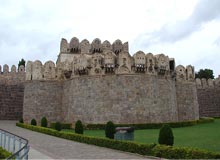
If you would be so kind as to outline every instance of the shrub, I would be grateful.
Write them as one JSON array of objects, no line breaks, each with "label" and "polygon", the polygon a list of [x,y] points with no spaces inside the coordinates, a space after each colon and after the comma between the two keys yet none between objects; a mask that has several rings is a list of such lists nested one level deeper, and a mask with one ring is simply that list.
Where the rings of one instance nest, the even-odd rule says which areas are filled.
[{"label": "shrub", "polygon": [[202,117],[198,120],[197,121],[198,124],[209,123],[214,122],[214,118],[208,117]]},{"label": "shrub", "polygon": [[37,124],[36,120],[34,119],[31,120],[31,125],[32,125],[36,126]]},{"label": "shrub", "polygon": [[70,123],[61,123],[62,130],[63,129],[71,129],[72,124]]},{"label": "shrub", "polygon": [[24,123],[23,118],[20,118],[19,121],[19,123]]},{"label": "shrub", "polygon": [[172,130],[169,125],[165,125],[160,129],[158,141],[160,145],[161,144],[173,146],[174,142],[174,138]]},{"label": "shrub", "polygon": [[220,154],[218,153],[197,149],[186,147],[176,147],[160,145],[152,144],[143,144],[135,142],[121,141],[114,140],[105,138],[93,137],[76,134],[73,133],[59,132],[53,129],[36,126],[29,125],[20,123],[16,123],[16,127],[17,126],[42,133],[62,138],[66,139],[83,143],[96,145],[101,147],[105,147],[119,150],[144,155],[161,157],[169,159],[220,159]]},{"label": "shrub", "polygon": [[43,127],[47,127],[47,121],[46,117],[43,117],[41,120],[41,126]]},{"label": "shrub", "polygon": [[5,159],[9,157],[10,155],[11,157],[11,153],[10,153],[1,147],[0,148],[0,159]]},{"label": "shrub", "polygon": [[108,121],[110,122],[107,122],[105,130],[105,135],[107,138],[114,139],[115,130],[115,126],[113,122],[112,121]]},{"label": "shrub", "polygon": [[75,133],[82,134],[83,134],[83,130],[84,132],[82,122],[79,120],[75,123]]},{"label": "shrub", "polygon": [[55,125],[55,130],[60,131],[62,130],[62,127],[60,122],[56,122]]},{"label": "shrub", "polygon": [[[116,127],[133,126],[136,130],[139,129],[158,129],[162,127],[162,126],[166,124],[173,128],[183,127],[197,125],[195,124],[206,123],[214,122],[214,118],[206,117],[207,118],[202,118],[199,120],[188,121],[178,122],[162,123],[149,123],[133,124],[115,124],[115,128]],[[92,130],[96,130],[99,129],[104,130],[106,128],[106,124],[87,124],[86,127],[86,129]]]},{"label": "shrub", "polygon": [[[72,127],[71,123],[61,123],[61,128],[64,129],[71,129],[71,125]],[[50,127],[54,129],[55,129],[55,123],[50,123]]]}]

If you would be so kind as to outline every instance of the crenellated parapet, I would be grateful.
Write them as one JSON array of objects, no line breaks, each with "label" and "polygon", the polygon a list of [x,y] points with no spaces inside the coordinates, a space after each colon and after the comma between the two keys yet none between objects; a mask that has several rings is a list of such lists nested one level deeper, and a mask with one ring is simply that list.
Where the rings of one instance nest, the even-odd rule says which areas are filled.
[{"label": "crenellated parapet", "polygon": [[170,58],[163,54],[159,54],[145,53],[141,51],[136,52],[133,56],[130,55],[128,42],[122,43],[122,40],[117,40],[111,44],[110,42],[106,40],[103,42],[97,38],[92,41],[92,43],[85,39],[80,42],[78,38],[74,37],[69,43],[66,39],[61,39],[60,52],[56,64],[51,61],[49,61],[44,64],[37,60],[33,62],[29,61],[27,62],[26,73],[26,80],[63,80],[79,76],[107,75],[122,74],[147,74],[170,77],[175,78],[179,81],[194,81],[194,67],[190,66],[185,67],[181,66],[175,67],[175,62],[174,58]]},{"label": "crenellated parapet", "polygon": [[0,84],[15,84],[24,82],[25,78],[24,79],[25,75],[25,67],[23,65],[19,66],[18,70],[17,67],[14,65],[13,64],[9,70],[9,67],[6,63],[4,66],[3,64],[3,68],[0,64]]},{"label": "crenellated parapet", "polygon": [[32,61],[28,61],[26,67],[26,80],[52,80],[56,79],[59,73],[58,71],[57,71],[59,67],[55,67],[55,63],[51,61],[48,61],[43,64],[42,63],[41,61],[37,60],[33,62]]},{"label": "crenellated parapet", "polygon": [[185,67],[182,65],[178,65],[175,70],[176,76],[176,80],[179,81],[194,81],[195,79],[195,74],[194,67],[190,65],[189,65]]},{"label": "crenellated parapet", "polygon": [[220,74],[219,77],[215,79],[209,79],[201,78],[203,79],[196,78],[196,85],[198,89],[203,89],[212,88],[219,87],[220,85]]}]

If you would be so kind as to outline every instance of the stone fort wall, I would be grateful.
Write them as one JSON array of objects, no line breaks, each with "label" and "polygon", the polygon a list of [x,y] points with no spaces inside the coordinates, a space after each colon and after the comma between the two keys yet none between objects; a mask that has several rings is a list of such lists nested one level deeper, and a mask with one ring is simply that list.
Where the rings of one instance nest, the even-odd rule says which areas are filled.
[{"label": "stone fort wall", "polygon": [[194,82],[180,81],[176,81],[172,77],[168,77],[153,75],[140,75],[124,74],[122,75],[83,76],[71,78],[71,79],[63,81],[45,80],[26,81],[24,95],[24,111],[23,115],[25,122],[31,123],[30,122],[33,117],[40,123],[40,119],[44,116],[48,117],[49,122],[60,121],[72,123],[79,119],[83,121],[83,123],[105,123],[110,120],[116,123],[141,123],[172,122],[194,120],[199,118],[196,86]]},{"label": "stone fort wall", "polygon": [[17,120],[21,118],[22,118],[23,112],[23,106],[24,88],[25,74],[25,70],[24,66],[20,66],[18,70],[16,68],[14,65],[11,68],[11,70],[9,70],[9,66],[8,65],[4,65],[3,67],[3,71],[1,66],[0,64],[0,120]]},{"label": "stone fort wall", "polygon": [[207,79],[196,79],[197,89],[198,98],[199,106],[199,112],[200,116],[215,117],[220,117],[220,76],[214,80],[210,79],[206,80]]},{"label": "stone fort wall", "polygon": [[69,43],[64,39],[61,40],[60,51],[56,64],[50,60],[43,64],[38,60],[33,62],[27,61],[26,70],[22,65],[18,70],[12,65],[10,73],[7,64],[0,68],[0,113],[1,119],[20,119],[23,113],[24,120],[29,123],[34,117],[39,123],[43,115],[47,117],[49,122],[60,121],[72,123],[79,119],[86,123],[105,123],[110,120],[116,123],[148,123],[171,122],[195,120],[202,116],[220,116],[219,103],[219,79],[213,80],[194,80],[194,67],[190,65],[186,67],[181,65],[175,66],[175,60],[163,54],[154,55],[151,53],[146,54],[141,51],[136,52],[132,57],[128,50],[128,43],[123,43],[117,39],[112,45],[107,41],[102,42],[96,38],[91,44],[86,40],[80,41],[75,37]]},{"label": "stone fort wall", "polygon": [[42,117],[46,116],[49,121],[61,121],[73,123],[77,120],[81,120],[85,123],[105,123],[110,120],[116,123],[151,123],[184,121],[191,120],[195,120],[199,118],[196,88],[194,77],[194,67],[190,65],[186,67],[181,65],[175,66],[175,60],[163,54],[159,54],[153,55],[151,52],[146,54],[142,51],[138,51],[132,56],[129,54],[128,42],[122,43],[119,39],[111,44],[107,41],[101,42],[99,38],[94,39],[91,44],[88,40],[79,41],[75,36],[69,43],[64,39],[61,40],[60,47],[60,52],[56,64],[52,61],[48,61],[43,64],[38,60],[34,61],[28,61],[26,71],[26,79],[24,95],[24,121],[30,122],[33,117],[39,122]]}]

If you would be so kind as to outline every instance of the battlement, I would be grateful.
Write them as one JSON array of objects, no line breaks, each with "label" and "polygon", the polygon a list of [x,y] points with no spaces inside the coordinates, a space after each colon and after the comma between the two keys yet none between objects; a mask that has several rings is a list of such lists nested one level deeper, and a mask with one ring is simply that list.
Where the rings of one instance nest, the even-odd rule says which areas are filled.
[{"label": "battlement", "polygon": [[43,65],[39,60],[33,61],[35,62],[29,61],[27,62],[26,73],[26,80],[62,80],[69,79],[74,77],[90,75],[103,75],[126,74],[147,74],[163,76],[169,76],[175,78],[179,81],[193,81],[195,76],[194,75],[194,68],[190,65],[186,67],[180,65],[175,68],[175,62],[174,58],[170,58],[162,54],[158,54],[154,55],[151,53],[146,54],[142,51],[138,51],[132,57],[128,51],[128,42],[123,43],[119,40],[117,40],[112,44],[107,41],[102,42],[97,38],[90,44],[88,40],[84,40],[80,42],[77,38],[73,37],[69,44],[66,39],[62,39],[60,46],[60,52],[56,64],[52,61],[48,61]]},{"label": "battlement", "polygon": [[198,89],[215,88],[214,87],[220,86],[220,74],[219,77],[213,80],[214,79],[209,79],[201,78],[203,79],[196,78],[196,85]]},{"label": "battlement", "polygon": [[21,83],[25,81],[25,68],[22,64],[17,70],[17,67],[14,65],[12,65],[10,70],[9,71],[9,67],[6,63],[4,66],[3,64],[3,70],[1,64],[0,66],[0,84],[14,85],[15,84]]},{"label": "battlement", "polygon": [[60,54],[73,54],[84,53],[89,54],[98,53],[102,53],[106,51],[111,51],[116,54],[118,54],[123,51],[129,52],[129,47],[128,42],[122,43],[122,41],[118,39],[119,40],[114,41],[112,45],[108,40],[105,40],[102,44],[101,41],[99,38],[94,39],[91,44],[87,39],[85,39],[80,42],[79,43],[79,39],[75,37],[73,37],[70,42],[69,44],[66,39],[62,38],[61,40],[60,47]]}]

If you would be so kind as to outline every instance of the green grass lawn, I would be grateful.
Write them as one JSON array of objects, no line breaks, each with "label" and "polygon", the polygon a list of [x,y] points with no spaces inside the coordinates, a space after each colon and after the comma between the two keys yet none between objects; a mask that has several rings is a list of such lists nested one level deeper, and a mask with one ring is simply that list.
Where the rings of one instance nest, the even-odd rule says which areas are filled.
[{"label": "green grass lawn", "polygon": [[[184,146],[198,148],[218,152],[220,153],[220,119],[214,119],[216,120],[212,123],[200,124],[194,126],[179,128],[173,128],[174,140],[174,146]],[[135,130],[134,134],[135,136],[134,142],[135,141],[143,143],[158,143],[158,141],[159,129],[146,129],[144,130]],[[84,135],[101,137],[105,137],[105,133],[104,130],[84,130]],[[68,132],[73,132],[73,130],[64,130]]]}]

